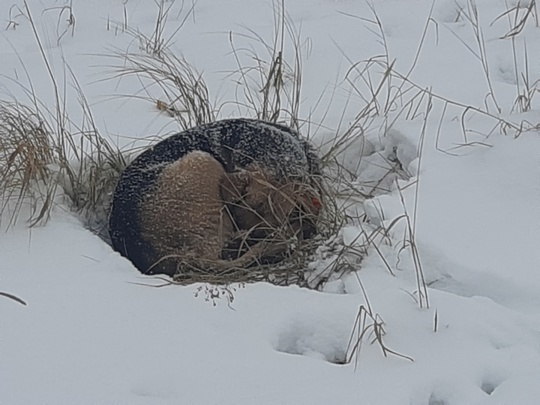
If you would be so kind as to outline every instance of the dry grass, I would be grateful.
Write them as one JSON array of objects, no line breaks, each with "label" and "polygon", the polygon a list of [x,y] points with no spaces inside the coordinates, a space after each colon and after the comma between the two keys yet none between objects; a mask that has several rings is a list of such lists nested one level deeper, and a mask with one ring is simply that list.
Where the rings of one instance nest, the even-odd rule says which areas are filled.
[{"label": "dry grass", "polygon": [[2,214],[8,213],[9,226],[15,223],[24,205],[29,207],[28,222],[32,226],[46,222],[54,206],[55,200],[64,193],[69,197],[71,207],[85,218],[88,225],[100,223],[100,228],[106,221],[107,209],[117,179],[126,164],[124,154],[102,137],[97,129],[89,106],[78,82],[70,67],[66,65],[66,70],[70,76],[71,83],[78,95],[78,101],[82,114],[80,123],[73,122],[69,117],[66,107],[67,102],[53,73],[39,36],[30,10],[25,2],[24,12],[30,23],[53,87],[54,107],[51,109],[37,97],[31,81],[28,88],[19,84],[21,91],[28,96],[29,103],[24,105],[16,101],[0,100],[0,188],[2,204]]},{"label": "dry grass", "polygon": [[[366,133],[373,132],[385,134],[400,120],[419,121],[421,125],[417,155],[419,159],[418,166],[422,166],[422,158],[428,124],[434,121],[438,123],[435,139],[436,147],[442,152],[453,155],[453,150],[465,146],[490,146],[484,143],[472,141],[470,134],[478,132],[472,126],[474,122],[471,118],[479,115],[484,122],[491,122],[492,126],[488,133],[482,133],[486,137],[496,132],[519,137],[523,132],[537,129],[538,125],[523,120],[514,121],[502,115],[493,86],[485,41],[480,23],[479,10],[474,0],[468,0],[465,7],[460,10],[460,15],[471,27],[476,43],[476,50],[469,46],[463,39],[457,37],[478,60],[486,81],[487,89],[484,106],[479,107],[462,103],[439,94],[414,82],[411,78],[430,27],[438,27],[430,12],[414,59],[410,68],[403,73],[396,68],[396,61],[389,56],[386,38],[382,25],[374,7],[372,7],[373,18],[369,19],[350,16],[363,21],[377,38],[383,49],[382,55],[370,59],[356,62],[344,54],[352,66],[346,74],[346,79],[355,95],[364,102],[355,120],[349,128],[333,138],[323,161],[338,174],[334,176],[342,184],[341,189],[366,200],[382,192],[376,188],[364,195],[354,191],[352,186],[347,185],[347,180],[355,180],[354,173],[349,175],[334,158],[359,139],[364,138]],[[523,50],[524,72],[519,72],[514,38],[522,32],[524,25],[537,17],[535,1],[527,3],[527,7],[519,5],[510,9],[495,21],[508,16],[511,28],[505,38],[512,40],[517,94],[515,108],[523,112],[530,109],[532,99],[538,91],[538,81],[530,80],[526,45]],[[399,254],[405,251],[410,253],[415,270],[417,289],[413,296],[421,308],[429,308],[428,292],[416,239],[416,223],[421,176],[417,175],[417,181],[408,186],[414,187],[413,207],[407,207],[401,187],[397,186],[404,213],[393,221],[389,228],[403,221],[405,231],[400,244]],[[459,120],[463,137],[462,142],[449,148],[442,148],[441,129],[443,121]],[[385,264],[389,272],[394,272],[378,247],[378,243],[392,243],[386,236],[391,229],[378,229],[382,238],[376,243],[368,243],[377,253]],[[359,319],[371,319],[373,329],[379,328],[377,319],[369,310],[359,312]],[[402,172],[398,161],[393,170],[400,174],[409,175]],[[371,237],[364,237],[368,242]]]},{"label": "dry grass", "polygon": [[524,2],[518,1],[515,6],[510,8],[498,16],[492,23],[492,25],[499,20],[506,17],[509,23],[509,30],[500,38],[503,39],[512,38],[522,33],[522,32],[529,21],[533,21],[536,27],[540,27],[538,10],[536,0],[530,0],[532,1]]},{"label": "dry grass", "polygon": [[[244,33],[237,34],[229,33],[229,40],[234,58],[237,64],[237,70],[229,73],[228,77],[235,81],[237,85],[236,93],[238,98],[234,101],[240,115],[246,114],[265,121],[283,123],[298,131],[304,122],[300,117],[302,78],[302,64],[303,54],[307,47],[307,43],[302,41],[300,33],[286,13],[284,0],[273,2],[274,33],[270,42],[252,29],[246,28]],[[238,48],[236,44],[238,38],[245,44]],[[259,53],[256,49],[261,49],[263,54]]]},{"label": "dry grass", "polygon": [[28,219],[30,226],[45,223],[48,219],[57,197],[64,193],[70,198],[70,206],[88,220],[87,224],[103,223],[108,204],[117,179],[126,164],[123,154],[112,146],[96,132],[87,128],[78,128],[73,131],[69,121],[65,120],[60,125],[55,119],[56,115],[45,114],[37,105],[27,106],[14,102],[0,101],[0,184],[2,207],[2,213],[8,213],[9,225],[14,225],[22,208],[29,208]]},{"label": "dry grass", "polygon": [[[202,77],[182,56],[178,56],[164,48],[159,54],[150,54],[138,52],[128,52],[124,53],[118,52],[112,56],[118,63],[110,67],[113,71],[112,79],[134,76],[143,83],[143,90],[146,95],[138,96],[151,102],[158,109],[166,112],[177,121],[179,128],[183,130],[214,121],[216,117],[215,110],[209,99],[209,91]],[[149,92],[158,88],[162,98],[152,97]]]},{"label": "dry grass", "polygon": [[155,0],[158,10],[153,31],[148,34],[129,28],[126,16],[123,30],[132,37],[138,48],[125,51],[117,50],[111,55],[100,55],[113,60],[109,68],[112,72],[106,80],[117,80],[127,77],[134,77],[141,85],[141,90],[136,94],[127,95],[128,98],[139,98],[150,102],[159,110],[169,114],[177,122],[179,129],[184,130],[216,120],[216,109],[211,103],[208,88],[203,77],[180,53],[171,51],[170,47],[176,34],[180,31],[189,17],[193,15],[195,3],[193,3],[184,11],[185,1],[182,6],[177,18],[181,16],[181,21],[172,33],[166,37],[165,30],[174,2],[169,3],[163,0]]},{"label": "dry grass", "polygon": [[55,188],[57,188],[47,182],[51,175],[51,165],[54,161],[54,147],[51,135],[51,128],[39,113],[25,106],[16,103],[0,102],[0,190],[2,198],[2,212],[10,210],[10,224],[14,223],[23,205],[29,195],[32,202],[29,220],[32,226],[47,218]]}]

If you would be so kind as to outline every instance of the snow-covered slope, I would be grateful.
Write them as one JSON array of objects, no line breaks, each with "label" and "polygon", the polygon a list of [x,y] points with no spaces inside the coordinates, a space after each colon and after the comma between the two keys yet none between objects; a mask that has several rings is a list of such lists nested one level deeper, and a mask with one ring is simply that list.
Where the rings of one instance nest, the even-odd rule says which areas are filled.
[{"label": "snow-covered slope", "polygon": [[[284,4],[301,39],[303,58],[301,117],[312,122],[300,129],[321,145],[347,130],[380,82],[379,112],[361,123],[365,134],[337,157],[356,177],[352,181],[365,193],[377,182],[384,190],[348,209],[367,213],[368,223],[346,225],[339,236],[346,244],[379,226],[387,226],[389,236],[370,248],[355,272],[328,283],[322,292],[262,283],[229,287],[221,299],[207,300],[206,285],[151,287],[162,282],[141,275],[131,264],[85,227],[60,198],[46,226],[27,228],[23,211],[17,225],[0,233],[0,290],[16,295],[29,303],[26,307],[0,296],[0,402],[8,404],[459,404],[536,404],[540,395],[540,143],[540,100],[540,32],[536,2],[492,0],[465,1],[385,0],[369,3],[346,0],[295,0]],[[113,52],[141,52],[132,32],[153,33],[159,1],[79,0],[67,1],[26,1],[56,81],[65,87],[69,113],[75,122],[81,114],[69,67],[81,85],[99,129],[120,146],[130,146],[138,138],[178,131],[175,121],[142,98],[159,95],[154,88],[145,92],[134,77],[113,78]],[[266,51],[255,34],[272,44],[277,2],[239,0],[174,1],[163,36],[167,38],[183,23],[170,45],[203,75],[222,118],[249,114],[233,102],[241,97],[231,72],[239,70],[231,42],[245,64],[255,63],[245,48],[264,56]],[[54,105],[53,87],[22,0],[0,0],[0,18],[7,28],[0,33],[0,99],[30,102],[19,84],[29,88],[52,109]],[[360,308],[369,308],[384,321],[386,347],[406,357],[384,355],[370,333],[351,363],[342,365]],[[407,211],[428,289],[429,307],[418,307],[417,265],[412,257],[406,218],[393,220]],[[411,178],[379,182],[396,158]],[[527,94],[531,106],[524,111],[514,106],[517,96]],[[312,266],[318,272],[328,261],[321,254]],[[390,64],[393,70],[387,81],[382,73]],[[522,133],[499,120],[523,126]],[[70,10],[76,24],[67,24]],[[525,17],[522,29],[512,30]],[[395,103],[384,104],[388,93]]]}]

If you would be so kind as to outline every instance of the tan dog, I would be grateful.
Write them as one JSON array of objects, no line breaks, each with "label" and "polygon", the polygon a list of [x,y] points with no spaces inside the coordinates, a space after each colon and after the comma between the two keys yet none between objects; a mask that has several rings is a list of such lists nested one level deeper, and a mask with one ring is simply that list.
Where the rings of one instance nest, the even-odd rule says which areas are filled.
[{"label": "tan dog", "polygon": [[[224,197],[237,200],[239,196],[230,186],[231,182],[222,165],[208,153],[200,151],[194,151],[163,169],[153,191],[143,202],[141,208],[141,234],[144,240],[153,247],[155,255],[155,266],[159,266],[167,274],[175,274],[184,266],[200,269],[214,269],[223,270],[231,268],[246,267],[256,261],[262,255],[286,250],[285,244],[269,243],[263,242],[259,243],[247,253],[235,260],[222,260],[222,251],[226,243],[241,231],[242,226],[235,226],[233,220],[224,203]],[[242,220],[246,225],[253,220]]]}]

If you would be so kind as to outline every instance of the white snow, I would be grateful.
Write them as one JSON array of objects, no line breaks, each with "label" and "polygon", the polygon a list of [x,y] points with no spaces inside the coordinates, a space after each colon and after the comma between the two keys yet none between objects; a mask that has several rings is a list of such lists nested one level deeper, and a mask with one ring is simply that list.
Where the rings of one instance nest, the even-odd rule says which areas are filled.
[{"label": "white snow", "polygon": [[[206,300],[205,285],[150,287],[162,281],[144,276],[101,239],[89,232],[60,198],[46,226],[27,228],[23,211],[17,225],[0,233],[0,291],[13,294],[28,302],[25,307],[0,295],[0,403],[15,404],[535,404],[540,403],[540,93],[539,7],[526,1],[480,0],[473,1],[383,0],[369,3],[346,0],[286,0],[287,11],[304,45],[301,116],[313,122],[300,129],[320,145],[345,132],[371,95],[352,65],[388,53],[389,64],[416,85],[385,112],[361,123],[367,137],[355,140],[337,159],[352,173],[350,183],[374,198],[355,196],[347,212],[366,213],[369,223],[350,221],[310,266],[316,273],[336,259],[336,244],[359,244],[379,226],[388,227],[388,238],[378,234],[363,260],[352,263],[357,271],[332,280],[320,291],[261,283],[230,287],[233,299]],[[68,65],[80,83],[99,129],[120,146],[132,146],[137,138],[178,132],[175,122],[141,97],[161,97],[159,89],[142,90],[142,83],[132,77],[113,79],[111,52],[139,51],[137,42],[123,27],[151,35],[157,14],[156,2],[144,0],[73,0],[74,28],[68,27],[68,0],[27,0],[53,74],[65,89],[69,112],[74,122],[81,116]],[[167,39],[185,18],[170,47],[202,73],[215,103],[238,100],[239,92],[229,74],[238,69],[229,38],[246,65],[254,64],[246,48],[268,57],[260,42],[247,38],[255,33],[272,44],[276,4],[266,0],[166,1],[172,7],[164,34]],[[0,20],[6,29],[0,32],[0,99],[30,103],[23,87],[33,90],[50,109],[54,106],[54,92],[22,0],[0,0]],[[341,364],[348,354],[347,346],[360,307],[369,308],[384,321],[386,347],[414,360],[392,355],[385,357],[369,333],[351,364]],[[419,308],[416,274],[406,219],[394,220],[407,212],[428,288],[429,308]],[[525,90],[525,78],[533,90],[530,110],[522,112],[513,103]],[[516,14],[523,18],[529,5],[532,11],[520,33],[507,38]],[[409,109],[406,104],[421,90],[432,92],[432,108],[427,110],[427,99]],[[387,92],[396,93],[402,84],[395,75],[378,96],[382,109]],[[248,115],[238,104],[226,104],[219,117]],[[496,127],[499,118],[527,126],[523,133]],[[480,48],[469,17],[477,10],[482,39]],[[404,172],[381,179],[396,159]],[[370,69],[374,89],[380,84],[382,67]],[[481,64],[485,57],[488,77]]]}]

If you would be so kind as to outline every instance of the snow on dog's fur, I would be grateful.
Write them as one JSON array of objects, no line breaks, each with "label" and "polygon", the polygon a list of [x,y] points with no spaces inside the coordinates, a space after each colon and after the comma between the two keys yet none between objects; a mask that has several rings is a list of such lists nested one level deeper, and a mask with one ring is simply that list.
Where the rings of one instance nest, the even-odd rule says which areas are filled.
[{"label": "snow on dog's fur", "polygon": [[224,241],[230,239],[234,231],[231,219],[224,207],[220,186],[226,174],[221,164],[206,152],[194,151],[163,169],[152,191],[143,201],[141,208],[141,236],[154,250],[157,259],[173,255],[182,256],[183,260],[192,261],[198,257],[216,260],[220,258]]}]

